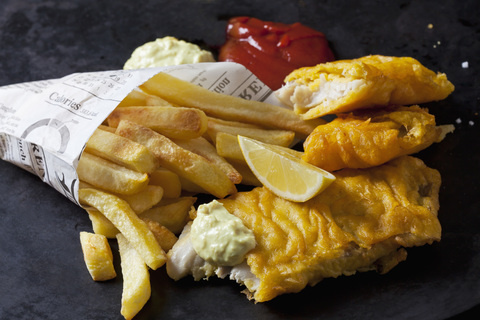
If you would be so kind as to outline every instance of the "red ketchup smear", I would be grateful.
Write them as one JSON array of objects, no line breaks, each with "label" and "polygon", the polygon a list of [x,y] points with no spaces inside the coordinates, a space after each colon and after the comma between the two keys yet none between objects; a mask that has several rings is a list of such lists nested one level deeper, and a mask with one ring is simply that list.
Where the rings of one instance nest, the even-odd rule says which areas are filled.
[{"label": "red ketchup smear", "polygon": [[236,17],[229,20],[227,28],[227,40],[220,50],[218,60],[241,63],[273,90],[280,88],[286,76],[294,70],[302,67],[315,65],[334,60],[334,56],[323,33],[314,30],[297,22],[291,25],[280,23],[262,21],[258,19],[249,17]]}]

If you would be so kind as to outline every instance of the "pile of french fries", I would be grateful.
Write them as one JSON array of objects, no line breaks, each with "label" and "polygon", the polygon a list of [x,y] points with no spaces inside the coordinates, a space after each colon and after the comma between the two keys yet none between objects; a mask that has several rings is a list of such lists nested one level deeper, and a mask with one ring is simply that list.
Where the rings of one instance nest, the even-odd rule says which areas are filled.
[{"label": "pile of french fries", "polygon": [[168,252],[176,241],[184,226],[194,215],[197,194],[208,194],[217,198],[223,198],[236,192],[238,184],[257,186],[261,185],[247,166],[237,140],[238,134],[271,144],[289,147],[298,139],[306,137],[322,120],[303,120],[291,110],[265,103],[238,98],[213,92],[160,72],[127,96],[93,134],[87,143],[78,165],[77,173],[80,180],[79,199],[91,219],[93,232],[81,232],[80,237],[85,262],[93,281],[104,281],[116,277],[111,250],[107,239],[117,239],[120,256],[123,279],[121,314],[127,319],[131,319],[139,312],[150,297],[149,269],[156,270],[165,264]]}]

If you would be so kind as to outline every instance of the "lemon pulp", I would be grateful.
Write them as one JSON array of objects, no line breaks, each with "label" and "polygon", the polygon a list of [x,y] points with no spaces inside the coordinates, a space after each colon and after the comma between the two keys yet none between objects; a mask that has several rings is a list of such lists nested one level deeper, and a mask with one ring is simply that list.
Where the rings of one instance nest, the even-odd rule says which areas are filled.
[{"label": "lemon pulp", "polygon": [[326,188],[335,180],[335,176],[328,172],[322,169],[305,162],[300,158],[302,153],[291,149],[274,145],[268,144],[249,138],[242,136],[238,136],[238,141],[247,164],[258,179],[264,186],[278,196],[291,201],[300,202],[306,201],[318,194]]}]

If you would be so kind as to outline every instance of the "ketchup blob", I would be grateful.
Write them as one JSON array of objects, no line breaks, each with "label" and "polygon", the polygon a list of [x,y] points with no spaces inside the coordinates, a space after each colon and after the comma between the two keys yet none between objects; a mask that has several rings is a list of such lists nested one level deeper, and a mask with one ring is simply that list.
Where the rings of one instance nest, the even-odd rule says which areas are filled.
[{"label": "ketchup blob", "polygon": [[273,90],[280,88],[286,76],[294,70],[302,67],[315,65],[334,60],[334,55],[329,47],[328,42],[324,34],[299,23],[287,24],[263,21],[253,17],[236,17],[229,20],[227,28],[226,43],[220,48],[218,60],[234,62],[242,64]]}]

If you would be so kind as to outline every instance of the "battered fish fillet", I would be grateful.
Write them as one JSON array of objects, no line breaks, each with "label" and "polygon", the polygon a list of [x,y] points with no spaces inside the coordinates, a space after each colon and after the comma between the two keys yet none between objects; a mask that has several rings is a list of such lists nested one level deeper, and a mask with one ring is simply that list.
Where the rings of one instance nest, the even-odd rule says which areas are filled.
[{"label": "battered fish fillet", "polygon": [[228,277],[246,286],[246,294],[257,302],[268,301],[281,294],[300,291],[308,285],[315,285],[324,278],[351,275],[358,271],[376,270],[381,273],[387,272],[406,257],[405,247],[419,246],[441,240],[441,226],[437,218],[439,206],[438,197],[441,180],[438,171],[429,168],[418,158],[404,156],[381,166],[367,169],[345,169],[336,173],[337,178],[324,192],[305,203],[294,203],[278,197],[262,187],[236,194],[226,199],[220,200],[228,211],[242,220],[246,227],[252,230],[258,245],[247,254],[244,263],[233,267],[217,267],[207,263],[196,254],[191,244],[187,227],[177,243],[168,254],[167,273],[175,280],[192,273],[197,281],[215,274],[220,277]]},{"label": "battered fish fillet", "polygon": [[365,168],[380,165],[397,157],[416,153],[426,148],[435,142],[440,142],[447,133],[455,130],[453,125],[436,126],[435,117],[427,112],[429,111],[416,105],[409,107],[394,107],[383,109],[370,109],[366,111],[353,114],[342,114],[332,121],[326,124],[318,126],[307,138],[304,143],[304,154],[301,159],[330,172],[344,168]]},{"label": "battered fish fillet", "polygon": [[276,96],[287,105],[292,106],[297,114],[301,114],[304,119],[313,119],[329,114],[337,114],[351,111],[356,109],[376,106],[399,105],[409,105],[441,100],[447,97],[454,89],[453,84],[448,81],[446,75],[442,73],[436,73],[423,66],[419,61],[410,57],[393,57],[377,55],[372,55],[352,60],[340,60],[317,65],[313,67],[306,67],[295,70],[285,78],[285,85],[275,92]]}]

